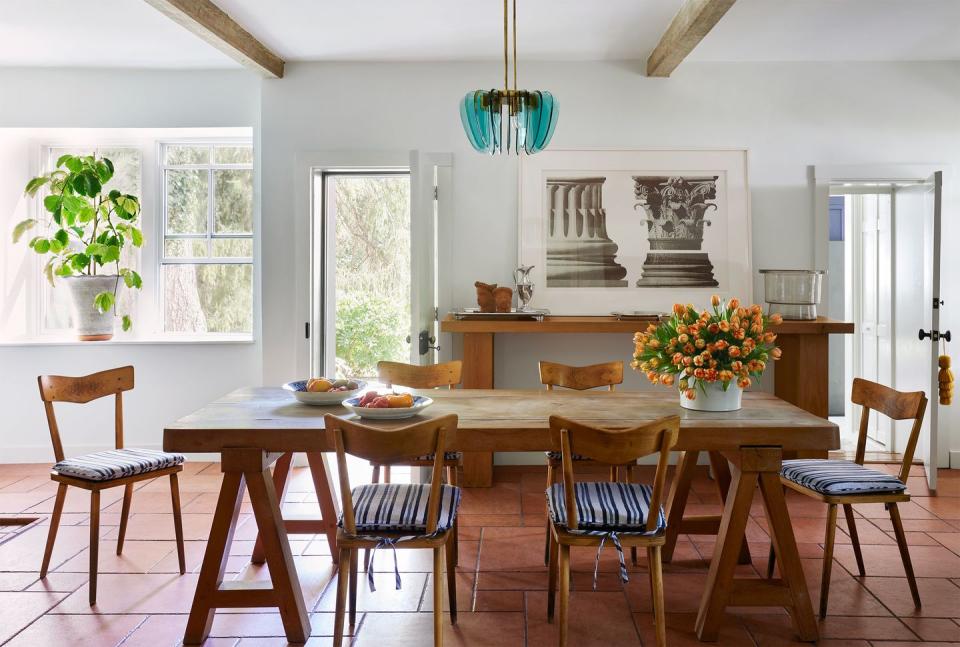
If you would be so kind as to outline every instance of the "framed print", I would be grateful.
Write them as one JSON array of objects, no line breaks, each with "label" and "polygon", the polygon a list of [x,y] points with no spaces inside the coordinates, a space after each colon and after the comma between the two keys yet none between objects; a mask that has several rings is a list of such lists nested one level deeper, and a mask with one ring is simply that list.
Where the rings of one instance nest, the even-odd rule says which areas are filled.
[{"label": "framed print", "polygon": [[751,230],[746,150],[550,150],[521,159],[519,202],[519,265],[534,265],[530,275],[536,287],[532,307],[549,309],[552,314],[606,315],[615,312],[668,312],[676,301],[703,306],[713,293],[725,298],[736,296],[746,303],[752,303]]}]

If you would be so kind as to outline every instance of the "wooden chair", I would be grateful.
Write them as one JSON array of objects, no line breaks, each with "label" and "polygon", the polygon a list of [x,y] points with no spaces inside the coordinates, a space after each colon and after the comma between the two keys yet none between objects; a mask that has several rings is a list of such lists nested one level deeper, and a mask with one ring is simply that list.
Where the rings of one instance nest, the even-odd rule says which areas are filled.
[{"label": "wooden chair", "polygon": [[[434,646],[442,646],[443,560],[446,551],[447,582],[451,623],[456,624],[457,616],[453,529],[461,490],[453,485],[442,485],[443,454],[447,438],[456,433],[457,415],[448,415],[400,428],[386,430],[350,422],[328,413],[325,417],[326,432],[331,436],[337,454],[343,514],[336,538],[340,553],[334,636],[334,645],[338,647],[342,644],[346,603],[349,583],[349,627],[355,626],[358,551],[388,546],[395,549],[429,548],[433,550],[433,584]],[[348,453],[381,464],[394,464],[408,458],[429,454],[434,456],[431,484],[369,484],[351,490],[346,459]],[[379,496],[388,499],[390,488],[416,488],[429,493],[416,513],[405,516],[398,506],[378,505]]]},{"label": "wooden chair", "polygon": [[[386,361],[381,361],[377,363],[378,378],[386,387],[399,386],[420,389],[446,388],[452,389],[461,382],[462,364],[460,360],[430,365],[417,365]],[[443,459],[446,474],[447,484],[458,486],[458,468],[462,460],[462,454],[458,452],[445,452]],[[402,462],[392,465],[415,467],[432,467],[435,457],[429,455],[410,457]],[[377,484],[380,480],[381,467],[383,470],[383,482],[389,483],[391,465],[373,462],[372,482]],[[454,565],[458,563],[458,528],[454,529]],[[367,564],[368,557],[366,554],[363,562]]]},{"label": "wooden chair", "polygon": [[[647,548],[657,645],[661,647],[666,644],[661,559],[661,549],[665,540],[665,519],[661,507],[670,450],[677,441],[680,420],[678,416],[665,417],[639,427],[624,429],[607,429],[589,426],[556,415],[549,419],[552,441],[562,454],[562,485],[552,485],[547,492],[550,507],[551,531],[547,619],[552,623],[557,580],[559,576],[560,602],[560,647],[566,647],[568,640],[568,618],[571,546],[592,546],[600,548],[608,538],[616,545]],[[573,470],[574,453],[611,465],[625,464],[652,453],[660,453],[653,485],[649,486],[627,483],[575,483]],[[616,527],[603,521],[611,516],[611,506],[616,506],[618,518],[625,521]],[[650,502],[645,513],[639,506],[625,507],[622,502],[626,500]],[[609,489],[610,497],[598,496],[592,493],[604,487]],[[626,582],[626,568],[620,551],[621,579]]]},{"label": "wooden chair", "polygon": [[[59,483],[40,572],[41,579],[46,577],[57,534],[68,486],[73,486],[90,491],[89,602],[92,607],[96,602],[98,565],[100,498],[101,490],[123,486],[124,492],[116,552],[119,556],[122,551],[133,492],[134,483],[169,475],[180,573],[185,574],[185,559],[177,473],[182,471],[183,456],[156,451],[124,448],[122,393],[134,389],[134,370],[131,365],[81,377],[39,376],[38,381],[57,463],[51,473],[51,479]],[[54,401],[84,404],[108,395],[115,395],[115,451],[99,452],[66,460],[53,405]]]},{"label": "wooden chair", "polygon": [[[623,380],[623,361],[616,361],[581,367],[572,366],[546,361],[539,361],[540,382],[549,390],[560,387],[581,391],[605,387],[612,392]],[[547,488],[556,482],[556,471],[561,465],[560,451],[546,452],[547,470]],[[549,557],[550,527],[547,521],[544,555],[544,562],[548,563]],[[619,466],[610,466],[610,481],[616,481],[620,479]],[[627,481],[631,480],[633,473],[633,465],[625,465],[623,478]],[[573,460],[578,463],[589,462],[580,456],[574,456]],[[636,550],[632,549],[632,561],[636,564]]]},{"label": "wooden chair", "polygon": [[[921,601],[897,504],[911,499],[905,488],[926,409],[927,399],[923,392],[901,392],[867,380],[856,378],[853,383],[851,401],[863,407],[854,462],[835,460],[801,460],[785,461],[780,479],[784,486],[829,505],[825,534],[819,614],[822,619],[827,613],[838,504],[843,507],[860,577],[866,576],[852,505],[862,503],[883,503],[889,513],[906,575],[915,606],[920,609]],[[872,409],[894,420],[914,420],[903,458],[898,478],[884,472],[863,467],[866,446],[869,415]],[[775,561],[775,550],[771,547],[768,563],[767,577],[772,578]]]}]

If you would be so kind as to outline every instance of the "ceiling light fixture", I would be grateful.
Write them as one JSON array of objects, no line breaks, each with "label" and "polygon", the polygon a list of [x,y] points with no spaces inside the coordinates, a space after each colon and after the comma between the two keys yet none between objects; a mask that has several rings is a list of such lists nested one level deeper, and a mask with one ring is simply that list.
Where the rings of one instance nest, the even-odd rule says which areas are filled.
[{"label": "ceiling light fixture", "polygon": [[[519,90],[517,83],[516,28],[516,0],[512,3],[513,33],[513,89],[509,87],[508,22],[508,0],[504,0],[504,89],[470,91],[465,95],[460,106],[461,119],[468,139],[475,150],[491,154],[509,152],[533,154],[545,149],[550,142],[557,123],[559,108],[557,101],[550,92]],[[507,138],[504,144],[502,122],[507,121]],[[504,108],[508,114],[503,115]]]}]

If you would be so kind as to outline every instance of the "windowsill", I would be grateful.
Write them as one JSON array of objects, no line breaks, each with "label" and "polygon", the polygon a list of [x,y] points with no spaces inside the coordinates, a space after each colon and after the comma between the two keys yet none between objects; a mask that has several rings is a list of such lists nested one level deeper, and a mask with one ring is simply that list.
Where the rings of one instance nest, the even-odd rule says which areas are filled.
[{"label": "windowsill", "polygon": [[112,340],[104,341],[80,341],[69,335],[62,336],[54,335],[24,339],[0,340],[0,347],[66,346],[88,346],[92,347],[126,345],[205,345],[254,344],[255,340],[252,335],[240,334],[235,335],[230,334],[185,335],[166,333],[136,337],[126,336],[122,333],[117,333]]}]

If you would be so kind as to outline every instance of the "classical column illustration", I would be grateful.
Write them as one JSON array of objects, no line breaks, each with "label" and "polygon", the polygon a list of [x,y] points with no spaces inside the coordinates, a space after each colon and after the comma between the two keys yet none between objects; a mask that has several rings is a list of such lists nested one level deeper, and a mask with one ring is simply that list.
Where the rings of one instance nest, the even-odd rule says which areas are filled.
[{"label": "classical column illustration", "polygon": [[645,211],[650,250],[643,264],[641,278],[636,281],[637,287],[669,287],[673,286],[704,287],[718,286],[708,254],[701,251],[705,227],[712,223],[704,217],[708,209],[717,209],[716,200],[716,182],[719,176],[695,177],[663,176],[634,176],[636,207]]},{"label": "classical column illustration", "polygon": [[582,178],[548,178],[546,182],[547,196],[546,225],[546,287],[627,287],[626,269],[614,260],[619,246],[609,238],[606,228],[606,213],[602,205],[602,190],[606,177]]}]

